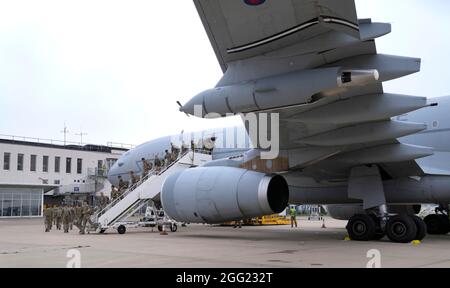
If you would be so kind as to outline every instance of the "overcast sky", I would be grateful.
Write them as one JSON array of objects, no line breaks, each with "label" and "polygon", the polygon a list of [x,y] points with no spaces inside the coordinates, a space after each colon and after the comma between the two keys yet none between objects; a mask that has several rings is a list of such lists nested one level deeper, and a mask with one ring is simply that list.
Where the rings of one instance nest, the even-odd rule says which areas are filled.
[{"label": "overcast sky", "polygon": [[[188,0],[161,1],[151,0],[132,0],[128,1],[106,0],[79,0],[75,1],[55,0],[0,0],[0,134],[21,135],[40,138],[63,139],[62,131],[65,122],[70,132],[68,140],[80,141],[76,133],[85,132],[84,142],[104,144],[109,141],[137,144],[162,136],[206,128],[234,125],[240,123],[239,119],[217,120],[204,120],[187,117],[178,111],[176,101],[185,102],[200,91],[213,87],[221,77],[221,71],[192,1]],[[450,0],[400,0],[390,1],[356,0],[359,18],[371,18],[375,21],[389,22],[393,24],[393,32],[377,41],[378,51],[382,53],[422,58],[422,73],[384,84],[386,92],[399,93],[432,97],[450,95],[449,69],[450,65]]]}]

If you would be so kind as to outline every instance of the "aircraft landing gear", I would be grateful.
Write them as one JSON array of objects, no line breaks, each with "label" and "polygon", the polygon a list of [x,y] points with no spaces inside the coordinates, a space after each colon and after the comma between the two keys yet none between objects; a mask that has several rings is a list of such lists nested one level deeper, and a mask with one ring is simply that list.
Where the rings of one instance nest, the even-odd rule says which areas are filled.
[{"label": "aircraft landing gear", "polygon": [[[386,198],[384,192],[383,181],[381,175],[381,169],[375,165],[370,166],[361,166],[352,168],[348,183],[348,197],[352,199],[358,199],[363,201],[363,209],[367,212],[364,214],[359,214],[351,217],[346,228],[351,239],[359,241],[381,240],[386,235],[392,242],[403,243],[411,242],[414,240],[422,240],[426,234],[424,221],[420,218],[414,215],[408,215],[410,212],[398,215],[389,214]],[[367,191],[367,187],[370,187],[370,191]]]},{"label": "aircraft landing gear", "polygon": [[449,233],[450,231],[450,222],[448,214],[448,209],[442,208],[440,207],[436,209],[436,214],[431,214],[425,217],[425,221],[427,229],[428,234],[433,235],[444,235]]},{"label": "aircraft landing gear", "polygon": [[351,239],[357,241],[364,241],[381,240],[386,235],[392,242],[401,243],[408,243],[414,240],[423,240],[426,235],[426,226],[424,221],[420,218],[414,215],[398,215],[387,217],[378,217],[373,214],[359,214],[350,218],[346,228]]},{"label": "aircraft landing gear", "polygon": [[411,216],[407,215],[396,215],[391,217],[390,217],[387,223],[386,228],[386,233],[388,237],[392,242],[403,243],[408,243],[414,240],[416,236],[418,228],[415,222]]},{"label": "aircraft landing gear", "polygon": [[358,214],[351,217],[346,227],[350,238],[356,241],[369,241],[374,239],[376,234],[376,223],[372,217],[366,214]]}]

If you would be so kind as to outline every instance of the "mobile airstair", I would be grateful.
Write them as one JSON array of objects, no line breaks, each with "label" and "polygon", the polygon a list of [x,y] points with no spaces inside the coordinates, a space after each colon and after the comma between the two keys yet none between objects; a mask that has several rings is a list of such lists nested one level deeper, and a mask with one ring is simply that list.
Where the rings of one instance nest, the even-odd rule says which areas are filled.
[{"label": "mobile airstair", "polygon": [[[154,223],[147,223],[144,221],[125,221],[146,205],[154,206],[154,200],[159,199],[159,195],[161,191],[162,184],[167,177],[173,173],[201,165],[211,160],[211,155],[198,151],[194,152],[190,151],[183,154],[176,160],[159,171],[155,169],[151,171],[137,183],[129,188],[118,198],[114,200],[103,209],[94,214],[91,219],[95,225],[94,230],[104,233],[107,229],[111,228],[116,229],[121,234],[125,233],[126,227],[153,226]],[[166,217],[162,217],[157,220],[164,222],[155,224],[160,227],[167,224],[171,225],[171,221]]]}]

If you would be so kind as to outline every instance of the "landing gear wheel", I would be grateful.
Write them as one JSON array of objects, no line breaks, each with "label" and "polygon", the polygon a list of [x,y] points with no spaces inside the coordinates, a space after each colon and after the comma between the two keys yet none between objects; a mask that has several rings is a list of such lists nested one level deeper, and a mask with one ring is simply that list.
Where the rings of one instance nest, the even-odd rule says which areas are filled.
[{"label": "landing gear wheel", "polygon": [[417,234],[417,227],[415,221],[408,215],[397,215],[391,217],[388,221],[386,227],[386,233],[388,237],[392,242],[403,243],[408,243],[414,240]]},{"label": "landing gear wheel", "polygon": [[432,214],[427,216],[426,216],[424,220],[426,224],[428,234],[433,235],[444,235],[448,233],[449,233],[450,229],[449,220],[446,215],[438,214]]},{"label": "landing gear wheel", "polygon": [[106,230],[107,229],[102,229],[98,232],[101,234],[105,234],[104,233]]},{"label": "landing gear wheel", "polygon": [[158,225],[158,231],[161,232],[163,231],[163,229],[162,225]]},{"label": "landing gear wheel", "polygon": [[417,228],[417,232],[416,236],[414,240],[418,240],[421,241],[426,237],[427,231],[427,227],[424,221],[419,217],[415,215],[411,215],[411,216],[415,223]]},{"label": "landing gear wheel", "polygon": [[177,224],[172,224],[170,228],[171,232],[176,232],[177,230]]},{"label": "landing gear wheel", "polygon": [[377,228],[377,224],[371,216],[364,214],[355,215],[351,217],[346,227],[350,238],[356,241],[369,241],[375,238]]},{"label": "landing gear wheel", "polygon": [[126,233],[126,227],[124,225],[120,225],[117,229],[118,233],[121,234],[121,235]]}]

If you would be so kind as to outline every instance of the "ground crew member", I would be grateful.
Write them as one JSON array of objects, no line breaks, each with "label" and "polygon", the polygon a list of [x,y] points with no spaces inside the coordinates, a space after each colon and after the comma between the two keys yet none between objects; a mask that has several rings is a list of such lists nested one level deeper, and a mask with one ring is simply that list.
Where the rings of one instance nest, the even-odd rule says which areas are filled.
[{"label": "ground crew member", "polygon": [[298,226],[297,227],[297,222],[296,218],[297,212],[294,206],[293,205],[290,209],[291,224],[291,228],[293,228],[295,223],[295,227],[297,228]]},{"label": "ground crew member", "polygon": [[47,207],[43,212],[44,216],[45,232],[50,232],[51,228],[52,230],[53,220],[53,210],[51,207]]},{"label": "ground crew member", "polygon": [[62,211],[62,220],[64,233],[68,233],[69,231],[70,222],[71,214],[70,216],[70,211],[69,207],[65,206],[61,209]]},{"label": "ground crew member", "polygon": [[132,185],[132,186],[136,184],[140,181],[140,177],[136,175],[135,175],[134,171],[130,171],[130,177]]},{"label": "ground crew member", "polygon": [[143,179],[146,175],[147,176],[151,169],[151,163],[150,163],[144,158],[140,159],[142,160],[143,170],[142,177]]},{"label": "ground crew member", "polygon": [[60,207],[55,207],[54,210],[55,208],[54,213],[55,211],[54,218],[55,216],[56,226],[57,230],[61,230],[62,216],[62,208]]}]

